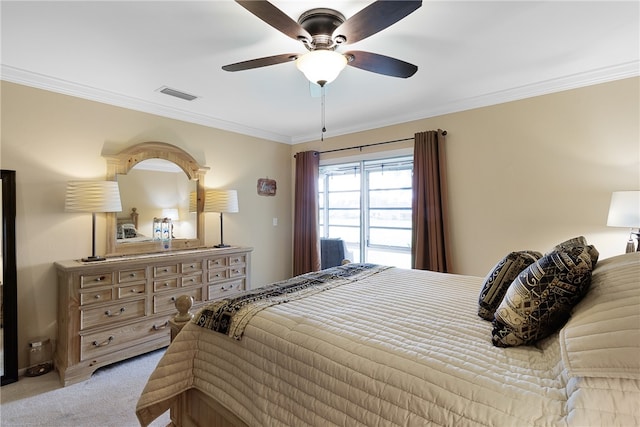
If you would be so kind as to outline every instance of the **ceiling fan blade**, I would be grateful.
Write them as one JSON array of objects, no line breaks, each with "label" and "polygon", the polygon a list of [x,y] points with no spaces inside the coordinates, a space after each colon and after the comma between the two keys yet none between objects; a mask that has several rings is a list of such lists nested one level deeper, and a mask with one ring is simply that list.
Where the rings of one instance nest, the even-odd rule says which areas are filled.
[{"label": "ceiling fan blade", "polygon": [[295,21],[271,3],[265,0],[255,1],[248,1],[236,0],[236,2],[260,19],[286,35],[296,40],[311,42],[312,38],[308,31],[306,30]]},{"label": "ceiling fan blade", "polygon": [[392,25],[410,14],[419,8],[422,4],[422,0],[414,1],[400,1],[378,0],[360,11],[348,19],[335,30],[332,37],[336,41],[336,37],[343,36],[346,40],[345,44],[351,44],[364,39]]},{"label": "ceiling fan blade", "polygon": [[239,71],[257,68],[288,62],[294,61],[299,55],[295,53],[291,53],[287,54],[282,54],[273,56],[254,59],[240,62],[223,66],[222,69],[229,72]]},{"label": "ceiling fan blade", "polygon": [[349,61],[347,64],[348,65],[368,71],[393,77],[408,78],[415,74],[419,70],[417,66],[401,60],[386,56],[369,52],[361,51],[350,51],[345,53]]}]

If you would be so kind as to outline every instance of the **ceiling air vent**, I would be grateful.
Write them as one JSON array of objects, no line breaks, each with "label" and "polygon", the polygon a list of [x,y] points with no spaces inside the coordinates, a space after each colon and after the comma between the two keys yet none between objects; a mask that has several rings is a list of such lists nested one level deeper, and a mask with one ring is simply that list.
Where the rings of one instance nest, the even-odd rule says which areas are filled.
[{"label": "ceiling air vent", "polygon": [[179,98],[184,100],[191,101],[192,101],[198,98],[198,96],[196,96],[174,89],[164,86],[166,87],[161,87],[158,91],[164,94]]}]

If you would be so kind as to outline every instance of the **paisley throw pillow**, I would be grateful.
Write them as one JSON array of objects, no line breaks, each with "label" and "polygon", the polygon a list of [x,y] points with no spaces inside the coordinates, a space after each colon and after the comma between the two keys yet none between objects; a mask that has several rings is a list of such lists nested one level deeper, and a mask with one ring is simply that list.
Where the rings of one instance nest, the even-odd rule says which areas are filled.
[{"label": "paisley throw pillow", "polygon": [[496,264],[485,278],[482,289],[479,296],[479,305],[478,314],[482,319],[493,321],[495,311],[502,301],[505,294],[510,285],[524,269],[542,257],[541,253],[534,251],[517,251],[508,254]]},{"label": "paisley throw pillow", "polygon": [[565,324],[570,316],[571,309],[582,299],[589,287],[593,265],[591,254],[596,249],[589,246],[575,246],[551,252],[526,268],[509,287],[503,300],[496,310],[493,323],[492,340],[493,344],[500,347],[505,347],[531,344],[552,334]]}]

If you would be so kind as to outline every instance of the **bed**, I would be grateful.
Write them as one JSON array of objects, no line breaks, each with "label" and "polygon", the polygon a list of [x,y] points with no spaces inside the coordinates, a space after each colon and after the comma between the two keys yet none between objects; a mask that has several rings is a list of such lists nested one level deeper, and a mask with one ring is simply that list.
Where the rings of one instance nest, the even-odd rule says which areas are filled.
[{"label": "bed", "polygon": [[[562,328],[528,345],[494,346],[496,324],[479,317],[479,294],[496,276],[500,263],[484,278],[359,264],[336,267],[313,274],[324,279],[319,288],[301,286],[295,293],[277,295],[266,302],[254,291],[251,297],[258,305],[242,305],[231,322],[210,315],[223,312],[218,303],[198,313],[178,334],[152,374],[138,402],[136,412],[141,425],[146,425],[170,408],[173,423],[178,426],[378,426],[468,425],[503,426],[640,426],[640,252],[599,260],[589,273],[585,291],[572,307],[571,316]],[[513,291],[511,284],[496,311],[501,310]],[[282,282],[267,290],[272,297],[274,289],[291,282]],[[327,276],[338,276],[337,282],[324,281]],[[346,268],[357,272],[342,276]],[[540,259],[523,270],[540,263]]]},{"label": "bed", "polygon": [[131,211],[128,216],[124,217],[116,217],[117,229],[117,238],[119,243],[126,242],[136,240],[141,237],[145,237],[138,232],[138,223],[139,213],[137,212],[137,208],[133,207]]},{"label": "bed", "polygon": [[152,237],[145,235],[139,231],[139,221],[138,223],[139,213],[135,207],[133,207],[129,215],[125,217],[116,217],[116,240],[118,244],[124,244],[146,242],[153,241]]}]

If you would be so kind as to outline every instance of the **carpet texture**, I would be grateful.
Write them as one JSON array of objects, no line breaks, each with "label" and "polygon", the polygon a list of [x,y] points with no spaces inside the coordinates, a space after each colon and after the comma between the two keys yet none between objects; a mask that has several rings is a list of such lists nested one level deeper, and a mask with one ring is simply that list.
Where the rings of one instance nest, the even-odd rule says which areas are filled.
[{"label": "carpet texture", "polygon": [[[20,377],[18,382],[0,388],[0,423],[1,427],[36,426],[59,427],[132,427],[139,426],[135,413],[136,404],[149,376],[164,353],[164,349],[101,368],[95,372],[88,381],[61,388],[57,372],[53,371],[38,377]],[[170,421],[168,411],[153,422],[152,427],[167,426]]]}]

